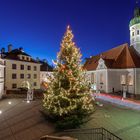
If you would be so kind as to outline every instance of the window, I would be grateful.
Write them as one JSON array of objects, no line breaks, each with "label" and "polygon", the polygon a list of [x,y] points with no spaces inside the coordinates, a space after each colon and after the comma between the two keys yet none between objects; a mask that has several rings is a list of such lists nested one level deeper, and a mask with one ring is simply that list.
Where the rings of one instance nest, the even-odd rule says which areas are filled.
[{"label": "window", "polygon": [[12,69],[16,69],[16,64],[12,64]]},{"label": "window", "polygon": [[135,35],[133,31],[132,34],[133,37]]},{"label": "window", "polygon": [[24,74],[20,74],[20,78],[23,79],[24,79]]},{"label": "window", "polygon": [[133,79],[132,75],[128,75],[127,79],[128,85],[133,85]]},{"label": "window", "polygon": [[34,65],[34,71],[38,70],[37,69],[36,65],[35,67]]},{"label": "window", "polygon": [[14,89],[17,88],[17,84],[12,84],[12,88]]},{"label": "window", "polygon": [[17,77],[17,75],[16,74],[12,74],[12,79],[16,79]]},{"label": "window", "polygon": [[31,74],[27,74],[27,78],[30,79],[31,78]]},{"label": "window", "polygon": [[29,61],[29,58],[27,56],[27,61]]},{"label": "window", "polygon": [[25,58],[23,55],[22,57],[23,61]]},{"label": "window", "polygon": [[37,74],[34,74],[34,79],[38,78],[37,77]]},{"label": "window", "polygon": [[31,70],[31,66],[27,66],[27,69],[30,70]]},{"label": "window", "polygon": [[34,82],[34,86],[37,86],[37,84],[38,83]]},{"label": "window", "polygon": [[20,66],[21,70],[24,70],[24,65],[22,65]]},{"label": "window", "polygon": [[121,75],[121,79],[120,77],[121,83],[122,85],[126,84],[126,75]]},{"label": "window", "polygon": [[139,35],[139,30],[137,30],[137,35]]},{"label": "window", "polygon": [[101,72],[100,77],[100,84],[103,84],[103,74]]}]

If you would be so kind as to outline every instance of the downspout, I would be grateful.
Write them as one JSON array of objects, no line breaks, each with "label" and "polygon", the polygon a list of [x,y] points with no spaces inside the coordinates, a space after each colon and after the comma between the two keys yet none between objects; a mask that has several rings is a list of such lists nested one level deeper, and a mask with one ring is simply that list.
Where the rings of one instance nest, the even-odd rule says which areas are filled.
[{"label": "downspout", "polygon": [[134,68],[134,93],[136,96],[136,68]]},{"label": "downspout", "polygon": [[106,69],[106,91],[108,94],[108,69]]}]

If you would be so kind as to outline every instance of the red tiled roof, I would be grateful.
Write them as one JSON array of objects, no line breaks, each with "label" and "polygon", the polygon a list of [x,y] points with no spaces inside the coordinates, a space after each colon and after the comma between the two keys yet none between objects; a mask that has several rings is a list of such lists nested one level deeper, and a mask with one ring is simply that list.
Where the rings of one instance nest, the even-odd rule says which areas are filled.
[{"label": "red tiled roof", "polygon": [[131,68],[140,68],[140,54],[138,54],[136,50],[131,46],[129,48],[129,46],[126,42],[126,44],[121,45],[112,49],[95,56],[93,56],[90,58],[88,58],[84,65],[84,68],[88,70],[88,71],[92,70],[96,70],[96,67],[97,69],[99,59],[102,58],[105,62],[105,66],[106,64],[107,68],[117,69],[118,67],[118,69]]}]

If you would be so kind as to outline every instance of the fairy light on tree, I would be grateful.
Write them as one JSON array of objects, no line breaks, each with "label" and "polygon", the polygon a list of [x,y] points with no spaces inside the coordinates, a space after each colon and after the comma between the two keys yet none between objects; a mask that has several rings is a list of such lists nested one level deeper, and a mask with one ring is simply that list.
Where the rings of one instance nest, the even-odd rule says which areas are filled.
[{"label": "fairy light on tree", "polygon": [[78,127],[83,121],[86,116],[90,116],[88,115],[93,112],[94,108],[93,103],[93,101],[90,95],[90,87],[88,83],[85,78],[85,73],[82,67],[81,62],[81,56],[80,49],[76,47],[75,43],[73,42],[73,38],[74,36],[71,29],[70,30],[70,26],[68,26],[65,34],[62,40],[60,51],[57,56],[57,60],[54,62],[56,66],[54,71],[54,75],[48,79],[52,82],[50,82],[47,90],[44,95],[43,105],[48,116],[56,122],[55,122],[59,128],[71,128]]}]

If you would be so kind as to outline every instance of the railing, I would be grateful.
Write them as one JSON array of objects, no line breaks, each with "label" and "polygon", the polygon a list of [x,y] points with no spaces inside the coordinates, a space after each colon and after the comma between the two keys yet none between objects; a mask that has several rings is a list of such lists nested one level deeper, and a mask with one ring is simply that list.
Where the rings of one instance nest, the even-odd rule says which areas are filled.
[{"label": "railing", "polygon": [[46,135],[46,136],[41,137],[40,140],[76,140],[76,139],[69,137],[59,137]]},{"label": "railing", "polygon": [[64,135],[70,136],[75,138],[79,140],[123,140],[114,134],[110,132],[104,128],[93,128],[91,129],[73,129],[64,131]]}]

